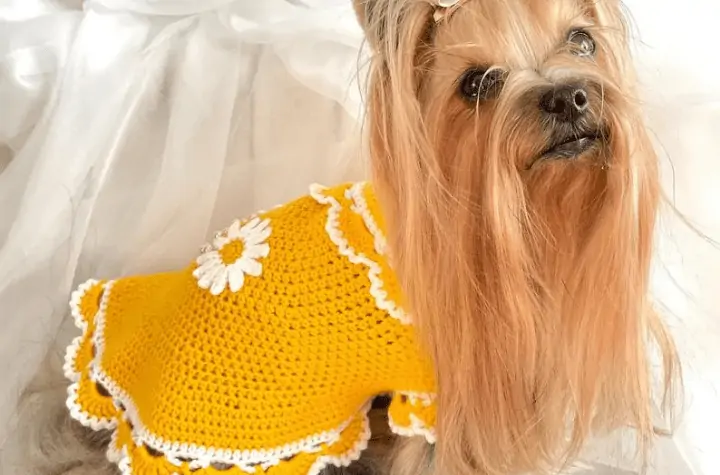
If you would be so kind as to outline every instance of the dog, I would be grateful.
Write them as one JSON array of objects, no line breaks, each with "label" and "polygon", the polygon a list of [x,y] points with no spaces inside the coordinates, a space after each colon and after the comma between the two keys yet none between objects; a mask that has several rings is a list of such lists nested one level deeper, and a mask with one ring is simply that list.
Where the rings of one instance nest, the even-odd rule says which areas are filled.
[{"label": "dog", "polygon": [[[635,432],[641,455],[645,454],[657,432],[653,422],[654,392],[650,355],[653,350],[662,357],[662,407],[669,410],[681,377],[673,342],[652,304],[649,293],[649,273],[660,190],[657,159],[644,124],[629,46],[629,34],[620,0],[355,0],[354,6],[373,53],[367,98],[367,133],[373,188],[382,211],[390,260],[419,341],[431,359],[437,392],[432,437],[405,437],[389,429],[389,400],[377,398],[370,416],[372,431],[367,452],[344,468],[322,467],[322,473],[416,475],[500,475],[549,473],[572,462],[592,437],[628,427]],[[31,390],[25,401],[38,401],[47,418],[29,409],[24,474],[94,475],[116,473],[116,467],[102,459],[110,434],[84,429],[67,416],[56,393]],[[221,463],[214,470],[238,469]],[[214,289],[215,281],[206,280],[204,287]]]}]

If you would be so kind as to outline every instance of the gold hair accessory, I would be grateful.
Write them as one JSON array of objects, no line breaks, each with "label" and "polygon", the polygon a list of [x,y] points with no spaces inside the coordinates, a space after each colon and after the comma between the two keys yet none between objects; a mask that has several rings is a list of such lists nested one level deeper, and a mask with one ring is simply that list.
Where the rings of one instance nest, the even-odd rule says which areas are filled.
[{"label": "gold hair accessory", "polygon": [[447,16],[459,6],[460,0],[438,0],[436,9],[433,16],[435,22],[439,22],[443,20]]}]

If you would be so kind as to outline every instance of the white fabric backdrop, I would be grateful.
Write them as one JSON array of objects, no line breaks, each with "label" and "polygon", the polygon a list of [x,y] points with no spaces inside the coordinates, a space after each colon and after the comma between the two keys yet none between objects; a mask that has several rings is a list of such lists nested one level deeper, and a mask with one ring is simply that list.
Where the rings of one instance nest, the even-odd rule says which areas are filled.
[{"label": "white fabric backdrop", "polygon": [[[720,243],[720,150],[718,142],[720,130],[720,65],[716,39],[717,23],[720,18],[720,3],[710,0],[688,0],[681,2],[670,0],[625,0],[634,17],[638,33],[638,56],[645,89],[645,99],[651,127],[656,136],[662,160],[665,190],[679,211],[699,230]],[[720,422],[720,246],[709,243],[683,225],[668,212],[661,223],[661,236],[655,276],[655,296],[664,306],[681,352],[686,386],[685,409],[674,442],[695,474],[707,475],[720,473],[720,454],[717,433]],[[667,471],[660,473],[674,474],[679,472]]]},{"label": "white fabric backdrop", "polygon": [[2,384],[0,388],[0,441],[13,403],[67,313],[67,296],[72,286],[92,275],[106,276],[153,271],[186,265],[206,238],[234,217],[277,204],[305,192],[310,181],[335,182],[360,175],[350,168],[360,162],[345,151],[354,149],[359,107],[348,113],[351,101],[341,103],[329,94],[320,94],[314,89],[348,90],[361,36],[353,18],[335,9],[314,10],[277,0],[258,2],[227,2],[209,10],[207,1],[125,2],[139,11],[114,9],[124,2],[85,1],[84,12],[56,2],[22,0],[1,8],[0,47],[0,142],[4,149],[4,170],[0,175],[0,303]]},{"label": "white fabric backdrop", "polygon": [[[330,183],[362,176],[362,165],[356,150],[362,110],[357,70],[363,66],[362,37],[348,0],[96,0],[92,1],[68,0],[0,0],[0,326],[0,443],[9,432],[14,400],[60,329],[70,287],[87,278],[158,270],[186,264],[206,237],[232,217],[274,205],[304,192],[308,183],[315,181]],[[720,12],[709,0],[664,1],[626,0],[637,22],[639,56],[650,122],[662,150],[666,189],[677,207],[702,231],[720,241],[720,190],[720,162],[715,141],[720,129],[720,67],[713,34]],[[719,293],[720,251],[690,232],[668,213],[663,221],[655,280],[657,297],[666,307],[686,365],[687,395],[685,417],[671,449],[679,449],[696,475],[720,474],[720,456],[712,431],[720,425],[720,332]],[[658,460],[657,474],[683,475],[686,469],[670,468],[671,460]]]}]

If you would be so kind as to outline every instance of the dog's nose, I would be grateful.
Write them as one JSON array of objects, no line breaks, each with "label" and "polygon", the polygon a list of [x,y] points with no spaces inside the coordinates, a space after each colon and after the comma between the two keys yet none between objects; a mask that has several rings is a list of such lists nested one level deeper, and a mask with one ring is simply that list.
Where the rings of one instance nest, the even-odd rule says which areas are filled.
[{"label": "dog's nose", "polygon": [[540,106],[542,111],[561,121],[568,122],[572,122],[578,119],[587,111],[589,104],[587,91],[582,86],[562,85],[553,88],[541,95],[540,102]]}]

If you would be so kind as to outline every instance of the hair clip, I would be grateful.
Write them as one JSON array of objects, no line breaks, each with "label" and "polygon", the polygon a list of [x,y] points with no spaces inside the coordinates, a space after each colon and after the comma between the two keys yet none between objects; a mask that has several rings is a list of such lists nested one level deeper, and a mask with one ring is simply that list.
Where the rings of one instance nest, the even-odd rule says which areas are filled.
[{"label": "hair clip", "polygon": [[460,0],[437,0],[437,7],[434,13],[433,17],[435,22],[439,22],[443,20],[447,16],[456,8],[460,2]]}]

